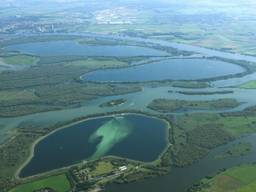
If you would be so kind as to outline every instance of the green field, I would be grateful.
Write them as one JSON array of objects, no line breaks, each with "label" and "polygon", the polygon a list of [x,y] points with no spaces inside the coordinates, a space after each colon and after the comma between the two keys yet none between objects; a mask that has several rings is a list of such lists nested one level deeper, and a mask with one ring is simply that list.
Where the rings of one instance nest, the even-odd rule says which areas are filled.
[{"label": "green field", "polygon": [[112,172],[114,169],[113,165],[109,162],[105,161],[107,162],[101,161],[103,162],[99,162],[96,166],[95,164],[95,168],[92,172],[91,170],[91,175],[94,176],[96,176],[106,174]]},{"label": "green field", "polygon": [[249,89],[256,89],[256,80],[252,80],[254,81],[250,81],[245,83],[241,85],[240,84],[240,88]]},{"label": "green field", "polygon": [[53,176],[45,179],[39,180],[32,182],[20,185],[13,189],[8,192],[33,192],[33,191],[45,188],[50,188],[56,191],[57,192],[66,192],[70,190],[71,188],[71,186],[66,176],[66,175],[62,174],[64,175]]},{"label": "green field", "polygon": [[242,165],[244,166],[235,167],[221,173],[210,179],[206,179],[202,180],[199,187],[192,191],[201,192],[255,192],[256,190],[256,166],[254,165]]},{"label": "green field", "polygon": [[26,55],[22,55],[22,54],[20,55],[15,55],[11,56],[3,57],[3,61],[7,64],[16,65],[36,65],[39,60],[40,59],[34,56]]}]

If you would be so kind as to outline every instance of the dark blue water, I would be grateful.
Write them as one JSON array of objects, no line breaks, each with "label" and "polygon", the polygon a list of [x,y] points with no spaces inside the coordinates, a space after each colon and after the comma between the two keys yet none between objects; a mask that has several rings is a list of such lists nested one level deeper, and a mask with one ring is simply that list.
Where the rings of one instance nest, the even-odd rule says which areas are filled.
[{"label": "dark blue water", "polygon": [[172,59],[149,64],[125,68],[93,71],[82,76],[83,80],[91,81],[106,82],[136,82],[149,81],[172,80],[196,80],[224,76],[244,72],[244,70],[241,66],[230,63],[220,61],[205,59]]},{"label": "dark blue water", "polygon": [[125,45],[109,46],[91,45],[79,44],[74,41],[69,40],[65,41],[58,41],[40,42],[21,44],[7,46],[6,49],[12,51],[20,51],[20,52],[32,54],[40,56],[65,56],[69,55],[80,56],[117,56],[121,57],[136,56],[163,56],[168,55],[168,53],[149,48],[144,47],[128,46]]},{"label": "dark blue water", "polygon": [[[163,120],[140,115],[123,115],[125,116],[115,118],[113,117],[106,117],[88,120],[83,122],[58,131],[50,135],[42,140],[36,145],[33,158],[25,167],[20,174],[21,177],[29,176],[59,168],[90,159],[95,155],[102,155],[97,157],[109,155],[113,155],[141,161],[152,161],[158,158],[158,157],[164,149],[167,143],[166,135],[167,131],[167,125]],[[102,132],[105,136],[101,137],[97,137],[91,141],[93,137],[92,136],[98,131]],[[99,145],[102,141],[106,141],[103,145]]]}]

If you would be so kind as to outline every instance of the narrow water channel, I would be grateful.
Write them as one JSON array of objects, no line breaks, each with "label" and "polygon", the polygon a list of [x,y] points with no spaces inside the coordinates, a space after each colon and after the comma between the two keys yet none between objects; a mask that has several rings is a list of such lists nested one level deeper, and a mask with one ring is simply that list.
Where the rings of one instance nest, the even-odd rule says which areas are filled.
[{"label": "narrow water channel", "polygon": [[[106,191],[109,192],[139,192],[143,191],[152,192],[184,192],[192,185],[196,182],[205,177],[214,174],[218,171],[224,168],[230,168],[241,164],[252,163],[256,162],[256,134],[246,136],[238,139],[225,145],[219,147],[213,150],[204,158],[197,163],[187,167],[183,168],[172,168],[171,173],[165,176],[142,181],[140,182],[119,185],[115,184],[107,186]],[[222,159],[216,159],[215,156],[224,152],[231,146],[241,142],[251,143],[252,147],[252,150],[250,154],[246,156],[233,157]]]}]

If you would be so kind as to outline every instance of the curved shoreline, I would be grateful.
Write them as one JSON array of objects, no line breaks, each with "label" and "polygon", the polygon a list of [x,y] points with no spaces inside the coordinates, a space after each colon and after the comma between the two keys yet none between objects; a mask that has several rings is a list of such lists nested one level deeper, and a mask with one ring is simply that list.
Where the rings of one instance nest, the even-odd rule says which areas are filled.
[{"label": "curved shoreline", "polygon": [[[66,171],[71,167],[78,164],[74,164],[73,164],[69,166],[55,169],[48,172],[41,173],[27,177],[22,178],[19,176],[21,172],[29,163],[34,156],[36,146],[39,143],[44,139],[54,133],[61,130],[62,129],[67,128],[70,126],[92,119],[103,118],[109,116],[114,116],[112,115],[100,116],[99,114],[99,117],[93,117],[86,119],[80,120],[73,123],[68,124],[63,126],[61,126],[55,130],[52,131],[48,134],[41,137],[41,136],[33,142],[31,146],[30,145],[30,150],[28,159],[20,166],[15,174],[15,178],[22,180],[24,180],[24,181],[30,178],[34,178],[46,176],[50,174],[55,174],[60,172],[61,171]],[[118,158],[119,157],[111,156],[105,156],[106,158],[110,157],[114,158]],[[160,154],[158,158],[162,156],[165,152],[164,150],[163,153]],[[159,119],[161,119],[160,117]],[[81,163],[77,163],[79,164]]]},{"label": "curved shoreline", "polygon": [[[169,55],[164,56],[160,56],[163,60],[172,59],[189,59],[198,58],[205,59],[222,61],[236,65],[241,66],[245,71],[233,74],[230,74],[208,78],[203,78],[191,80],[183,79],[177,80],[173,80],[169,79],[163,80],[143,81],[139,82],[133,81],[135,82],[121,82],[117,81],[112,83],[146,83],[155,82],[178,81],[212,81],[223,80],[231,78],[238,78],[255,72],[249,68],[247,64],[251,62],[256,62],[256,57],[249,56],[232,53],[216,50],[211,49],[198,46],[194,46],[185,44],[170,43],[172,42],[158,40],[154,39],[137,38],[126,36],[101,35],[99,34],[72,34],[74,33],[68,34],[58,34],[51,35],[53,34],[44,34],[45,37],[49,36],[53,36],[64,35],[65,39],[75,40],[76,38],[91,37],[97,37],[101,39],[112,39],[116,41],[121,40],[125,40],[137,43],[143,43],[142,47],[155,49],[162,51],[153,45],[176,49],[179,51],[183,51],[187,49],[199,49],[199,51],[193,51],[196,53],[203,54],[205,55],[199,56],[194,57],[194,56],[188,58],[187,56],[176,57],[168,56]],[[110,69],[115,69],[131,67],[148,64],[147,62],[138,65],[134,65],[125,67],[119,67],[107,68]],[[96,70],[92,70],[78,77],[79,80],[84,81],[83,76]],[[87,82],[99,83],[111,83],[106,80],[106,82],[89,81]],[[243,61],[248,62],[241,64],[234,61]],[[209,52],[213,52],[211,55],[204,52],[208,50]],[[61,41],[59,40],[50,40],[48,41]],[[242,58],[235,58],[239,56]],[[227,53],[230,56],[226,56]],[[152,61],[148,63],[156,62]],[[229,60],[231,61],[224,61]],[[140,45],[135,45],[138,46]],[[99,70],[101,69],[96,69]]]},{"label": "curved shoreline", "polygon": [[106,84],[110,83],[115,84],[121,84],[119,83],[126,84],[142,84],[146,85],[152,83],[161,83],[172,82],[176,81],[189,82],[193,81],[204,82],[214,81],[225,80],[233,78],[240,78],[254,73],[256,69],[254,71],[253,69],[249,67],[249,63],[245,63],[241,64],[236,62],[240,60],[233,60],[227,61],[223,58],[219,57],[209,57],[201,56],[203,57],[179,58],[169,58],[161,59],[165,61],[176,59],[180,60],[187,59],[203,59],[213,61],[225,62],[225,63],[234,65],[239,66],[243,69],[242,70],[241,72],[223,75],[213,77],[194,79],[170,79],[156,80],[136,81],[105,81],[89,80],[83,79],[87,76],[86,75],[96,71],[105,70],[111,70],[124,69],[136,67],[145,65],[150,64],[157,64],[157,62],[141,63],[143,64],[127,66],[110,68],[104,69],[97,69],[89,71],[80,76],[79,77],[78,79],[83,82],[88,82],[98,84]]},{"label": "curved shoreline", "polygon": [[[211,56],[215,56],[219,57],[221,53],[223,58],[232,59],[236,58],[236,60],[242,60],[250,62],[256,62],[256,57],[254,56],[244,54],[227,52],[228,51],[221,51],[217,49],[210,48],[188,44],[182,43],[172,42],[164,40],[144,38],[142,37],[136,37],[124,35],[120,35],[106,34],[88,32],[80,33],[58,33],[58,32],[53,34],[51,33],[46,33],[42,35],[45,36],[62,36],[67,37],[67,36],[75,38],[90,37],[95,37],[104,39],[117,40],[127,40],[142,43],[148,43],[165,46],[184,51],[186,51],[206,54],[206,55]],[[21,36],[27,38],[35,37],[36,35],[31,33]],[[17,39],[21,37],[18,33],[12,36]]]},{"label": "curved shoreline", "polygon": [[55,169],[42,173],[26,177],[20,177],[20,174],[23,169],[27,166],[34,156],[35,154],[35,148],[42,140],[55,133],[61,130],[80,123],[90,120],[103,118],[110,117],[114,117],[120,115],[127,115],[131,114],[144,116],[156,119],[163,121],[166,125],[166,145],[165,147],[156,159],[151,162],[146,162],[135,160],[130,159],[128,158],[124,158],[112,155],[104,157],[115,157],[123,159],[127,159],[130,161],[134,161],[144,163],[152,163],[158,160],[163,155],[170,144],[170,142],[168,138],[168,131],[171,127],[171,124],[166,119],[158,117],[158,116],[149,114],[142,112],[114,112],[116,113],[107,114],[103,115],[99,114],[92,117],[84,117],[83,119],[69,123],[58,128],[41,137],[40,137],[33,142],[30,147],[30,155],[28,156],[26,161],[20,165],[16,172],[14,177],[19,180],[23,180],[27,178],[34,177],[39,175],[43,175],[51,172],[55,172],[72,167],[73,166],[81,163],[75,163],[71,165],[60,168]]}]

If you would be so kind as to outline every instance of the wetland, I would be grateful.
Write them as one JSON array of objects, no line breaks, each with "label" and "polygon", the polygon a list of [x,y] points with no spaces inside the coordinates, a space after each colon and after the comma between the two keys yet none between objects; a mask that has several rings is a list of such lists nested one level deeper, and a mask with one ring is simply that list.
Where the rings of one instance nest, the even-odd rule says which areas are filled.
[{"label": "wetland", "polygon": [[[239,141],[241,136],[255,133],[255,109],[250,107],[256,105],[254,97],[256,90],[237,86],[221,88],[216,82],[220,81],[233,82],[232,78],[242,78],[247,74],[253,72],[254,67],[253,63],[203,56],[184,56],[184,52],[171,48],[167,50],[167,44],[155,46],[155,41],[145,43],[140,42],[129,44],[129,37],[125,43],[115,45],[104,40],[103,45],[96,45],[101,41],[86,41],[80,44],[75,40],[64,40],[13,44],[6,47],[10,52],[8,56],[8,65],[19,66],[18,60],[22,59],[22,64],[28,63],[27,67],[16,71],[2,71],[0,78],[1,141],[3,145],[0,151],[3,157],[1,161],[1,185],[9,189],[11,185],[13,176],[18,174],[25,181],[29,181],[34,178],[44,178],[56,173],[66,174],[85,182],[80,174],[86,174],[86,177],[91,177],[86,170],[97,170],[90,181],[96,181],[90,187],[103,186],[107,183],[125,183],[135,181],[135,183],[120,185],[108,185],[106,190],[115,191],[145,190],[152,191],[156,190],[151,183],[164,190],[185,190],[196,182],[209,174],[213,174],[223,167],[227,167],[226,159],[234,159],[234,166],[240,156],[235,155],[218,158],[221,166],[211,166],[213,153],[214,157],[234,151],[231,147]],[[118,173],[118,166],[127,166],[127,170],[121,177],[115,177],[110,173]],[[174,184],[187,172],[191,172],[181,185]],[[207,165],[209,168],[199,174],[193,174]],[[253,149],[243,155],[244,159],[254,153]],[[251,141],[240,140],[249,144],[255,146]],[[56,51],[58,46],[63,49]],[[247,161],[252,162],[253,157]],[[138,115],[142,113],[147,115]]]}]

